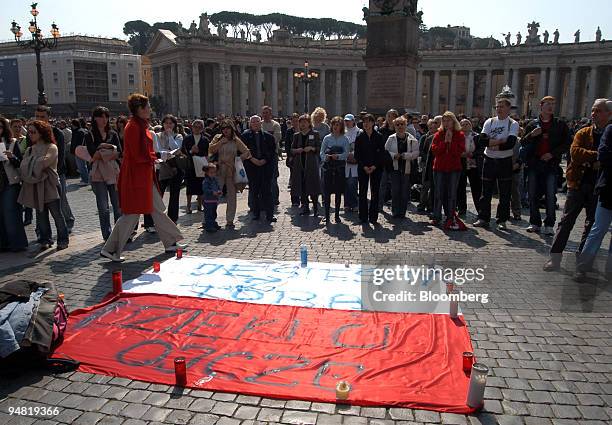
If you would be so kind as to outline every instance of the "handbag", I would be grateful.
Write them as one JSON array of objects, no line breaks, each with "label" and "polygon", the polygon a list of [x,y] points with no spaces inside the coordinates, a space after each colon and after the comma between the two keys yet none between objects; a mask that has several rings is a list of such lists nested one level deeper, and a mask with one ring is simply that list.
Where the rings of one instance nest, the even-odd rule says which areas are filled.
[{"label": "handbag", "polygon": [[177,174],[177,168],[172,166],[166,161],[165,161],[159,164],[159,170],[158,179],[161,181],[168,180],[174,178]]},{"label": "handbag", "polygon": [[238,185],[245,185],[248,183],[248,179],[244,165],[242,160],[238,155],[235,159],[235,183]]},{"label": "handbag", "polygon": [[192,162],[194,169],[196,177],[202,178],[206,175],[203,169],[204,167],[208,166],[208,161],[206,157],[194,155],[192,158]]}]

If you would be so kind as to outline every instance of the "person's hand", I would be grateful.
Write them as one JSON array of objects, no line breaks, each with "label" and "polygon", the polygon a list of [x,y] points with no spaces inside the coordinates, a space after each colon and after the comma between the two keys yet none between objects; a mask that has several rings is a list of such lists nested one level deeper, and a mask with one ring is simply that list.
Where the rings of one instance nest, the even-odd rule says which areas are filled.
[{"label": "person's hand", "polygon": [[301,154],[305,152],[306,152],[306,148],[298,148],[294,150],[296,154]]},{"label": "person's hand", "polygon": [[452,133],[451,131],[447,131],[445,134],[445,142],[447,143],[451,143],[452,141]]},{"label": "person's hand", "polygon": [[193,145],[190,150],[191,154],[195,154],[199,153],[199,149],[197,145]]},{"label": "person's hand", "polygon": [[394,154],[394,159],[400,159],[402,154],[398,153]]},{"label": "person's hand", "polygon": [[9,151],[5,151],[4,153],[6,157],[10,160],[14,158],[14,156],[13,152]]},{"label": "person's hand", "polygon": [[267,162],[265,159],[260,159],[262,160],[259,160],[261,166],[265,165]]},{"label": "person's hand", "polygon": [[513,170],[518,170],[520,168],[520,164],[518,163],[514,163],[513,166]]},{"label": "person's hand", "polygon": [[498,145],[493,145],[495,146],[489,146],[489,149],[493,151],[498,151],[499,149]]},{"label": "person's hand", "polygon": [[548,161],[553,158],[553,155],[551,153],[547,153],[543,155],[542,155],[540,159],[543,161]]},{"label": "person's hand", "polygon": [[542,134],[542,130],[541,127],[538,127],[536,128],[530,132],[530,137],[536,137]]}]

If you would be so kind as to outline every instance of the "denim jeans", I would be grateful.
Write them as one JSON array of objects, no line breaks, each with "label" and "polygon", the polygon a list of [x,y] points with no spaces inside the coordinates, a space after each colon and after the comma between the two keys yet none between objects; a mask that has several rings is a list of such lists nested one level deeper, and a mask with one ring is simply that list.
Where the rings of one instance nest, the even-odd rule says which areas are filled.
[{"label": "denim jeans", "polygon": [[28,245],[27,239],[22,219],[21,205],[17,201],[20,189],[20,184],[7,185],[5,189],[0,191],[0,249],[5,249],[15,251],[26,249]]},{"label": "denim jeans", "polygon": [[59,176],[60,180],[60,191],[59,189],[61,208],[63,217],[68,230],[71,231],[74,225],[75,219],[67,199],[66,184],[66,176],[63,174]]},{"label": "denim jeans", "polygon": [[89,184],[89,171],[87,167],[87,162],[77,157],[75,157],[77,168],[80,175],[81,181],[83,183]]},{"label": "denim jeans", "polygon": [[560,263],[562,254],[565,248],[571,232],[578,217],[584,208],[585,212],[585,222],[580,244],[577,252],[581,252],[588,237],[595,218],[595,212],[597,208],[597,195],[594,194],[594,184],[583,182],[578,189],[569,188],[567,194],[562,216],[558,224],[557,229],[551,247],[551,256]]},{"label": "denim jeans", "polygon": [[44,209],[41,211],[37,211],[37,220],[38,228],[40,233],[39,240],[42,243],[52,244],[52,233],[49,218],[49,212],[53,217],[57,232],[57,241],[58,245],[62,244],[67,245],[69,241],[68,230],[61,207],[61,202],[59,198],[44,205]]},{"label": "denim jeans", "polygon": [[206,230],[216,230],[217,221],[216,223],[217,215],[217,202],[206,202],[206,200],[203,204],[204,212],[204,226]]},{"label": "denim jeans", "polygon": [[410,191],[411,187],[410,182],[410,174],[405,174],[403,170],[395,170],[391,172],[392,209],[392,215],[395,217],[405,217],[410,200]]},{"label": "denim jeans", "polygon": [[95,195],[99,218],[101,232],[104,240],[105,240],[110,236],[111,232],[109,197],[113,210],[114,222],[116,223],[121,215],[119,204],[118,192],[115,185],[108,185],[104,182],[91,182],[92,188]]},{"label": "denim jeans", "polygon": [[530,209],[530,224],[537,226],[541,226],[542,222],[538,200],[543,192],[545,196],[546,208],[546,218],[544,221],[544,226],[553,227],[555,223],[556,207],[556,197],[557,169],[556,165],[541,161],[529,165],[528,172],[529,201]]},{"label": "denim jeans", "polygon": [[[610,209],[604,208],[600,202],[597,207],[595,213],[595,219],[578,260],[577,265],[577,269],[581,271],[589,271],[592,267],[598,251],[607,233],[609,232],[612,221],[612,210]],[[610,265],[610,257],[612,254],[612,238],[608,252],[608,268]]]},{"label": "denim jeans", "polygon": [[345,200],[344,204],[345,208],[356,208],[358,205],[358,179],[357,175],[352,177],[347,177],[346,179]]},{"label": "denim jeans", "polygon": [[434,171],[435,191],[434,199],[433,218],[435,220],[440,221],[442,217],[442,209],[444,206],[445,217],[448,219],[453,217],[457,201],[457,189],[458,183],[461,173],[460,171],[450,172],[440,172]]}]

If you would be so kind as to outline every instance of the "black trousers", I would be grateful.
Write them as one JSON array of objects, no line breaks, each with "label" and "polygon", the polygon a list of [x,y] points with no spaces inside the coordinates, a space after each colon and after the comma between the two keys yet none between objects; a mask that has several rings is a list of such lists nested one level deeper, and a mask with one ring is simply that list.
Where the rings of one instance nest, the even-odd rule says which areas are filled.
[{"label": "black trousers", "polygon": [[482,186],[481,173],[476,167],[463,171],[459,181],[457,199],[457,207],[459,211],[467,211],[467,184],[469,180],[469,183],[473,202],[477,213],[479,210],[479,204],[482,193]]},{"label": "black trousers", "polygon": [[254,166],[249,169],[248,177],[249,179],[249,190],[253,197],[253,203],[252,207],[254,216],[259,216],[262,210],[266,213],[266,217],[270,220],[273,216],[274,206],[272,193],[273,175],[273,171],[271,167],[258,167]]},{"label": "black trousers", "polygon": [[[382,170],[376,169],[372,174],[367,174],[361,167],[358,171],[359,210],[359,219],[362,221],[376,222],[378,218],[379,195]],[[367,197],[368,189],[368,184],[371,192],[371,199],[369,205]]]},{"label": "black trousers", "polygon": [[593,224],[597,205],[597,197],[594,193],[594,186],[591,184],[583,184],[577,189],[568,189],[566,200],[564,207],[563,214],[559,222],[551,247],[550,254],[561,254],[565,248],[568,240],[577,218],[584,207],[586,213],[585,224],[578,251],[581,252]]},{"label": "black trousers", "polygon": [[[170,219],[175,223],[177,222],[179,213],[179,205],[181,185],[183,180],[183,173],[178,169],[177,175],[170,179],[159,181],[162,198],[165,193],[166,189],[170,189],[170,196],[167,208],[167,213]],[[144,220],[144,227],[153,227],[154,223],[151,215],[145,213]]]},{"label": "black trousers", "polygon": [[479,209],[478,214],[479,218],[487,222],[491,220],[491,203],[494,190],[497,185],[499,189],[499,202],[496,215],[497,223],[509,221],[510,215],[511,188],[512,186],[512,157],[499,159],[485,157],[483,166],[482,181],[483,191],[478,205]]}]

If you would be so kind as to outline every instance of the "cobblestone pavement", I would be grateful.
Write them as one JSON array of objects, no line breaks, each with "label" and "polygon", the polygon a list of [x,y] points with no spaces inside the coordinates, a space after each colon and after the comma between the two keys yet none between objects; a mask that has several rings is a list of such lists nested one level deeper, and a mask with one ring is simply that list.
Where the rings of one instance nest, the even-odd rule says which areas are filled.
[{"label": "cobblestone pavement", "polygon": [[[289,207],[286,172],[283,166],[280,185],[283,190],[277,223],[272,226],[251,222],[246,216],[245,194],[240,196],[238,225],[235,231],[223,231],[213,235],[203,234],[200,228],[201,214],[181,215],[179,222],[193,255],[296,260],[300,243],[308,243],[313,260],[335,262],[356,261],[372,253],[437,252],[464,254],[488,266],[486,283],[472,290],[490,293],[489,304],[462,304],[478,359],[491,368],[484,409],[479,415],[466,416],[398,408],[370,408],[298,401],[284,401],[232,394],[190,390],[179,393],[172,387],[84,373],[46,375],[40,372],[30,372],[17,379],[0,381],[0,424],[52,424],[56,423],[138,425],[147,423],[236,425],[241,424],[385,424],[442,423],[447,424],[604,425],[612,422],[612,290],[601,274],[594,274],[586,284],[576,284],[571,279],[574,257],[567,253],[561,273],[546,273],[541,270],[551,238],[524,232],[527,221],[510,224],[508,233],[478,229],[448,234],[427,225],[425,217],[412,212],[405,222],[392,221],[388,215],[381,219],[382,228],[362,230],[355,215],[347,215],[342,224],[325,228],[312,218],[300,217]],[[0,281],[18,277],[54,279],[65,294],[70,309],[96,304],[111,288],[111,273],[115,266],[99,257],[101,240],[93,192],[70,180],[69,199],[78,221],[68,250],[28,256],[0,254]],[[127,261],[121,266],[125,279],[135,278],[155,261],[168,259],[156,235],[140,233],[126,252]],[[47,406],[59,408],[59,415],[44,417],[8,416],[8,407]],[[575,250],[583,222],[581,215],[567,249]],[[219,215],[223,224],[224,210],[222,206]],[[562,206],[566,198],[560,194],[559,202]]]}]

